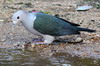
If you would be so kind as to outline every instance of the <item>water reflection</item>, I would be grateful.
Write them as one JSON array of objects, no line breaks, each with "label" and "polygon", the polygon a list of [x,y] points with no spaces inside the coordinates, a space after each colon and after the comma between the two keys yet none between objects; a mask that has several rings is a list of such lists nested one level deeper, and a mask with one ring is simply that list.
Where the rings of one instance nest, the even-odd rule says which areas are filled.
[{"label": "water reflection", "polygon": [[68,54],[64,53],[61,53],[57,52],[52,55],[53,56],[46,58],[48,57],[42,56],[38,53],[35,51],[24,50],[24,51],[20,49],[11,49],[1,48],[0,51],[0,66],[79,66],[83,65],[90,66],[99,66],[100,65],[99,61],[100,62],[99,60],[85,59],[80,58],[76,57],[73,57]]}]

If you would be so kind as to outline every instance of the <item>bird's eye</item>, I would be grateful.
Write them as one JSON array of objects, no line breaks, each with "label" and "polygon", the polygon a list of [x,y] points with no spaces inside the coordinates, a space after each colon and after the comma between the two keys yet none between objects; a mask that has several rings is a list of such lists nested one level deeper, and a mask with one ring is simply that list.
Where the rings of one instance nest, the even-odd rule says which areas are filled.
[{"label": "bird's eye", "polygon": [[18,15],[17,19],[21,18],[19,17]]}]

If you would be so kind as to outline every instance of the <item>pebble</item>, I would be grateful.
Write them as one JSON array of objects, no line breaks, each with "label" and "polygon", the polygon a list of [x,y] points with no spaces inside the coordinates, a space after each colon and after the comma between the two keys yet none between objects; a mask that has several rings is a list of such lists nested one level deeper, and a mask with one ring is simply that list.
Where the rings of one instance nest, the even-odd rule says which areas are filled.
[{"label": "pebble", "polygon": [[27,7],[32,7],[32,4],[30,3],[25,3],[24,5]]},{"label": "pebble", "polygon": [[88,6],[83,5],[85,6],[80,6],[77,8],[75,9],[78,11],[84,11],[88,10],[92,8],[92,6],[90,6],[86,5]]},{"label": "pebble", "polygon": [[95,20],[91,20],[91,22],[95,22]]},{"label": "pebble", "polygon": [[84,40],[80,37],[76,38],[75,42],[82,42]]},{"label": "pebble", "polygon": [[5,20],[0,19],[0,22],[3,22]]},{"label": "pebble", "polygon": [[77,38],[72,38],[67,40],[68,43],[79,43],[83,41],[84,40],[80,37],[75,37]]},{"label": "pebble", "polygon": [[62,66],[72,66],[69,64],[62,64]]}]

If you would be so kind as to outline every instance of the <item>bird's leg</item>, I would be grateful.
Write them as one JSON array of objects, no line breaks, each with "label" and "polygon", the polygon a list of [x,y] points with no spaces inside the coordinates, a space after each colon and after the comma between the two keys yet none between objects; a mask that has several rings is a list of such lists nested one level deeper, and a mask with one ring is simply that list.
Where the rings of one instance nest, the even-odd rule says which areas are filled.
[{"label": "bird's leg", "polygon": [[[48,44],[52,43],[55,39],[55,37],[48,35],[44,35],[41,37],[43,37],[42,41],[34,41],[35,44]],[[38,39],[38,38],[37,37],[37,39]]]},{"label": "bird's leg", "polygon": [[34,43],[39,42],[43,42],[43,38],[41,37],[37,37],[39,38],[33,38],[32,40]]},{"label": "bird's leg", "polygon": [[34,38],[33,41],[34,44],[44,44],[44,40],[41,38]]},{"label": "bird's leg", "polygon": [[33,43],[38,44],[51,44],[55,39],[55,37],[48,35],[44,35],[42,36],[43,38],[44,39],[40,38],[35,38],[33,39]]},{"label": "bird's leg", "polygon": [[55,39],[55,37],[49,35],[45,35],[43,36],[44,40],[44,43],[47,44],[51,44]]}]

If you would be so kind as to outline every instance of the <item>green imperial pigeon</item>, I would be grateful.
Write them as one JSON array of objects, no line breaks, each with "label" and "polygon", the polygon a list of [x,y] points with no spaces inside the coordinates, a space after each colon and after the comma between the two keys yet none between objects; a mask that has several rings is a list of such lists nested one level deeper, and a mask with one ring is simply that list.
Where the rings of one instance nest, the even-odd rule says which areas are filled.
[{"label": "green imperial pigeon", "polygon": [[43,37],[44,41],[43,43],[46,44],[44,43],[48,44],[52,43],[55,39],[55,37],[60,36],[69,35],[76,34],[80,34],[79,30],[80,31],[93,32],[95,32],[95,30],[88,29],[86,28],[82,28],[78,26],[80,25],[72,23],[63,19],[50,15],[44,13],[38,12],[29,12],[22,10],[20,10],[15,13],[14,14],[12,17],[12,20],[15,25],[17,22],[21,22],[26,29],[32,33],[39,36]]}]

